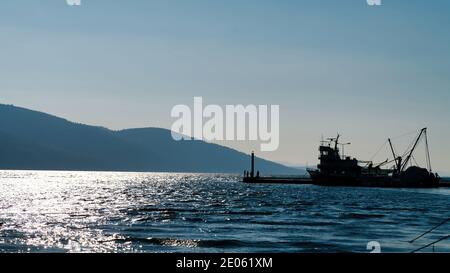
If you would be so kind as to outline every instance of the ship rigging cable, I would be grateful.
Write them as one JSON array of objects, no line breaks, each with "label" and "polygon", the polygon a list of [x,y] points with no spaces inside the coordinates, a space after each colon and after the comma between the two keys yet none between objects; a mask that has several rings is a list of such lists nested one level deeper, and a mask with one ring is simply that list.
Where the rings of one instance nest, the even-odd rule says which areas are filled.
[{"label": "ship rigging cable", "polygon": [[426,235],[432,232],[438,228],[442,226],[448,222],[450,221],[450,218],[447,219],[435,226],[429,230],[425,232],[419,236],[414,239],[408,242],[411,243],[412,243],[416,241]]},{"label": "ship rigging cable", "polygon": [[[379,154],[388,143],[390,141],[386,140],[379,148],[376,153],[372,156],[368,162],[369,163],[373,161],[375,157]],[[415,131],[412,131],[390,138],[392,140],[400,139],[401,138],[415,134],[417,135],[417,130],[413,130]],[[413,144],[412,142],[406,150],[406,152],[401,156],[404,157],[408,154],[408,151],[412,148]],[[396,151],[395,152],[397,155]]]},{"label": "ship rigging cable", "polygon": [[446,240],[450,238],[450,235],[447,235],[443,237],[438,240],[437,240],[426,245],[411,252],[414,253],[415,253],[422,250],[434,245],[442,241]]}]

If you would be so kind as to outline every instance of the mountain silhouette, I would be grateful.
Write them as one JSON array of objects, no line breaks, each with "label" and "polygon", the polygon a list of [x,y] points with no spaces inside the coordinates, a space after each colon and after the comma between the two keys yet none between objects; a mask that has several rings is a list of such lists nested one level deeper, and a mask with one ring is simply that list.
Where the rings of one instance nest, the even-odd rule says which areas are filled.
[{"label": "mountain silhouette", "polygon": [[[218,173],[243,173],[243,169],[249,169],[250,156],[230,148],[197,140],[193,141],[176,141],[172,139],[171,131],[159,128],[146,128],[115,131],[102,127],[92,126],[76,123],[51,115],[10,105],[0,104],[0,169],[29,170],[69,170],[92,171],[126,171],[149,172],[195,172]],[[257,158],[256,163],[257,168],[264,174],[292,174],[301,173],[298,169],[290,168],[280,164]]]}]

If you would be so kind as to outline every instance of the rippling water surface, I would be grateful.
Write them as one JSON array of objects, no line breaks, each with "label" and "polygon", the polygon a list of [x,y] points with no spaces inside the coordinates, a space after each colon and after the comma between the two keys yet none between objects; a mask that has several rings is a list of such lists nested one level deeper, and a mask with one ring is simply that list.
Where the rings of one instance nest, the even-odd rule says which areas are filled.
[{"label": "rippling water surface", "polygon": [[[249,185],[240,183],[237,176],[225,175],[144,173],[50,172],[18,171],[0,171],[0,252],[367,252],[366,246],[369,241],[379,241],[384,252],[408,252],[450,233],[450,224],[445,225],[413,244],[406,242],[449,217],[450,189],[416,190],[350,188],[331,188],[308,185]],[[435,251],[450,252],[450,243],[445,241],[435,245]]]}]

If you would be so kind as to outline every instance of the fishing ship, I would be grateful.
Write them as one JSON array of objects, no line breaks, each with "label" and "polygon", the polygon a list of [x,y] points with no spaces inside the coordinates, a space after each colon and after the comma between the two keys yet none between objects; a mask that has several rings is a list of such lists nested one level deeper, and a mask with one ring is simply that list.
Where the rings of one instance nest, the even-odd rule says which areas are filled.
[{"label": "fishing ship", "polygon": [[[356,186],[375,187],[432,188],[440,186],[440,178],[438,174],[433,172],[431,166],[430,154],[428,144],[427,128],[423,128],[408,149],[401,155],[397,155],[390,138],[388,141],[392,155],[392,159],[376,164],[371,161],[362,161],[343,154],[341,157],[339,146],[345,147],[351,143],[339,143],[340,135],[338,134],[336,138],[330,138],[325,141],[322,140],[319,150],[320,154],[319,158],[320,162],[317,166],[317,169],[307,169],[313,184],[328,186]],[[414,164],[414,153],[419,145],[422,141],[425,142],[425,154],[427,165],[427,169]]]},{"label": "fishing ship", "polygon": [[[364,161],[344,155],[344,147],[352,143],[341,143],[339,134],[334,138],[330,138],[326,140],[322,140],[319,149],[320,154],[319,157],[320,162],[315,169],[306,169],[310,177],[273,177],[275,176],[266,177],[260,176],[259,171],[255,172],[255,156],[253,152],[251,155],[251,171],[245,171],[243,181],[244,183],[291,184],[312,184],[324,186],[346,186],[369,187],[417,188],[432,188],[449,186],[449,183],[441,183],[441,179],[437,173],[433,173],[431,165],[430,154],[428,144],[427,128],[423,128],[409,147],[402,155],[397,155],[391,139],[388,139],[382,147],[389,144],[390,150],[392,154],[392,158],[376,164],[372,160],[368,161]],[[421,141],[425,143],[425,153],[427,168],[420,167],[416,164],[415,153]],[[339,148],[342,147],[342,156]]]}]

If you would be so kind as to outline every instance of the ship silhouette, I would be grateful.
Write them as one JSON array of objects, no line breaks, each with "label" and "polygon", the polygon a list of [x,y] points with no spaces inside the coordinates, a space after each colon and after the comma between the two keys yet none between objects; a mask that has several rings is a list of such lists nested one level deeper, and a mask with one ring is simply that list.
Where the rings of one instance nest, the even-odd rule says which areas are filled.
[{"label": "ship silhouette", "polygon": [[[440,186],[440,176],[432,171],[428,143],[427,128],[423,128],[419,133],[410,147],[403,155],[397,155],[390,139],[388,139],[393,158],[377,164],[371,161],[364,161],[341,154],[339,147],[341,145],[343,148],[351,143],[339,143],[340,135],[334,138],[330,138],[322,141],[319,147],[319,163],[316,169],[307,169],[310,178],[259,177],[259,173],[255,177],[254,166],[252,162],[252,172],[245,172],[244,182],[251,183],[282,183],[313,184],[325,186],[350,186],[373,187],[432,188]],[[413,164],[413,155],[421,141],[425,141],[427,168],[420,167]],[[252,154],[252,161],[253,163],[254,154]]]}]

